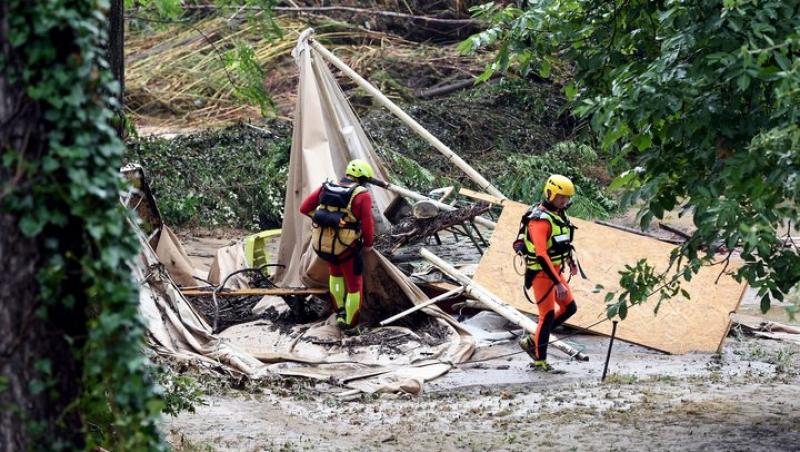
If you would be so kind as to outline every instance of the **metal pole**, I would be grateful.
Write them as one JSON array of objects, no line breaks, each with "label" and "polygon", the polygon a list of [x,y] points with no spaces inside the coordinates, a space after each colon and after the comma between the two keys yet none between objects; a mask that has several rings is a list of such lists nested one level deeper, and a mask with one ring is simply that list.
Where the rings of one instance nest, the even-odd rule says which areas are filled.
[{"label": "metal pole", "polygon": [[610,358],[613,344],[617,327],[618,321],[614,319],[613,323],[611,336],[608,349],[606,358],[602,375],[601,382],[605,380],[607,373]]},{"label": "metal pole", "polygon": [[483,190],[501,199],[507,199],[501,192],[459,156],[434,136],[415,120],[401,109],[371,84],[315,40],[309,38],[309,44],[325,58],[349,77],[413,130],[427,141],[436,149],[450,160]]},{"label": "metal pole", "polygon": [[381,322],[380,321],[380,326],[384,326],[391,323],[412,313],[434,304],[440,301],[447,299],[463,292],[465,288],[459,287],[454,289],[418,305],[416,305]]}]

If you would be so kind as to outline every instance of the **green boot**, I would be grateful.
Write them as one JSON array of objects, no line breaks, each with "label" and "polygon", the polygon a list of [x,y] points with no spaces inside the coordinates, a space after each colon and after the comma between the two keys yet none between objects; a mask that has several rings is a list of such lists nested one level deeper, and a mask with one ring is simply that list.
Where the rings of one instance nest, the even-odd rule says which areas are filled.
[{"label": "green boot", "polygon": [[519,346],[532,358],[530,359],[536,360],[535,349],[535,344],[530,334],[526,334],[526,335],[522,337],[519,341]]},{"label": "green boot", "polygon": [[562,374],[566,371],[556,369],[551,366],[546,360],[536,360],[529,365],[534,371],[555,374]]},{"label": "green boot", "polygon": [[346,326],[345,293],[346,290],[345,285],[344,278],[340,276],[329,276],[329,290],[336,306],[336,320],[337,326],[342,327]]},{"label": "green boot", "polygon": [[346,314],[345,321],[346,327],[350,329],[354,329],[357,325],[357,320],[361,302],[361,296],[359,292],[353,293],[347,293],[345,301],[345,306]]}]

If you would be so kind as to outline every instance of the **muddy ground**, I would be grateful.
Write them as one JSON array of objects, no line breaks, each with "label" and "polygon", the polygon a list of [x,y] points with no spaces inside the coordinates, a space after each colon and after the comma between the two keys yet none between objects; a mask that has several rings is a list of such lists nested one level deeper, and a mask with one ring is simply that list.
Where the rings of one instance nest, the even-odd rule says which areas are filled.
[{"label": "muddy ground", "polygon": [[[198,377],[205,391],[204,404],[196,406],[196,413],[185,412],[163,420],[163,430],[175,450],[278,450],[482,450],[798,450],[800,443],[800,345],[748,336],[734,327],[720,354],[667,355],[620,341],[615,342],[606,382],[600,383],[609,338],[591,335],[576,335],[567,339],[591,357],[588,363],[572,361],[554,349],[550,360],[565,373],[557,375],[535,373],[527,368],[528,360],[513,341],[480,348],[468,363],[459,366],[441,378],[425,384],[421,396],[365,395],[346,401],[339,395],[344,389],[307,380],[281,379],[263,383],[231,384]],[[186,231],[180,235],[199,268],[207,266],[217,246],[229,244],[241,231]],[[756,297],[748,293],[738,311],[755,314]],[[565,329],[560,336],[573,334]]]},{"label": "muddy ground", "polygon": [[[528,371],[526,355],[516,354],[464,365],[427,385],[420,397],[388,395],[363,397],[347,402],[335,394],[340,390],[326,384],[274,382],[238,391],[227,389],[205,396],[205,405],[197,407],[197,412],[164,419],[164,430],[175,450],[532,450],[788,450],[797,450],[800,440],[800,385],[799,346],[779,342],[735,335],[728,339],[721,354],[665,355],[621,342],[616,343],[606,383],[599,383],[608,339],[595,336],[575,336],[574,341],[585,346],[590,363],[568,362],[564,356],[553,356],[554,364],[567,373],[559,375],[545,375]],[[478,351],[473,362],[518,351],[514,344],[507,343]]]}]

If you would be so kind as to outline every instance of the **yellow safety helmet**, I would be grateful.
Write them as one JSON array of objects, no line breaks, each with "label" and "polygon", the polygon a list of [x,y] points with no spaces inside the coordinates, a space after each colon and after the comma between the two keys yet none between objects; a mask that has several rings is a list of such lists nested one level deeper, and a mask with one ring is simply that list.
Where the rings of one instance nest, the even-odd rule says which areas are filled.
[{"label": "yellow safety helmet", "polygon": [[347,165],[345,173],[348,177],[349,176],[356,178],[366,177],[367,178],[371,178],[374,176],[374,172],[371,166],[366,161],[359,159],[354,159]]},{"label": "yellow safety helmet", "polygon": [[546,200],[552,202],[555,198],[556,195],[563,195],[571,197],[575,194],[575,189],[574,185],[570,179],[562,175],[553,174],[548,178],[544,186],[543,192]]}]

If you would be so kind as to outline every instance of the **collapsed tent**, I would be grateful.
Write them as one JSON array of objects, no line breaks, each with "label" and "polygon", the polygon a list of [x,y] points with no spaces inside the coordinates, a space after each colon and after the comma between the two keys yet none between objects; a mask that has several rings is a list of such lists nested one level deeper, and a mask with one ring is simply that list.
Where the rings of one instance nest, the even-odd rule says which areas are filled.
[{"label": "collapsed tent", "polygon": [[[359,391],[389,391],[420,392],[423,382],[439,376],[470,357],[474,349],[474,338],[457,322],[434,305],[426,307],[404,326],[379,327],[357,337],[345,337],[335,325],[332,316],[305,324],[286,322],[289,306],[281,297],[267,296],[257,305],[258,312],[270,314],[263,319],[233,326],[216,335],[210,325],[211,319],[202,316],[181,292],[178,286],[193,286],[200,281],[209,281],[217,285],[229,275],[245,266],[240,244],[219,250],[209,275],[201,275],[193,267],[177,238],[161,221],[140,168],[128,168],[123,171],[140,191],[123,197],[125,202],[136,209],[145,221],[148,236],[138,229],[143,250],[134,271],[141,284],[141,310],[147,322],[153,348],[161,354],[212,364],[256,378],[270,374],[303,376],[337,383]],[[376,169],[377,177],[386,179],[380,164],[356,117],[326,64],[307,45],[307,35],[300,40],[294,54],[300,69],[299,95],[296,107],[294,132],[278,261],[285,266],[272,279],[281,287],[327,287],[327,265],[316,257],[310,247],[310,221],[296,213],[301,200],[325,180],[338,179],[348,161],[354,158],[366,160]],[[376,251],[365,256],[365,304],[361,319],[368,324],[377,324],[385,313],[394,313],[429,300],[427,296],[391,263]],[[389,192],[372,189],[376,230],[385,230],[390,226],[382,213],[392,200]],[[247,278],[238,277],[226,287],[245,287]]]}]

